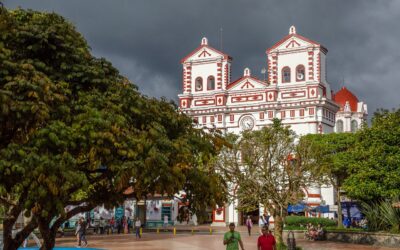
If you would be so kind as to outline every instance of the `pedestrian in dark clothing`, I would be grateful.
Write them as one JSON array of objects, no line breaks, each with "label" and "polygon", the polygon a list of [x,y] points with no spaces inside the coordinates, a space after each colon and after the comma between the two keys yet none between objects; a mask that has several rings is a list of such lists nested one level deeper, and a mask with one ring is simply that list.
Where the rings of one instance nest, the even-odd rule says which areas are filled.
[{"label": "pedestrian in dark clothing", "polygon": [[84,244],[83,247],[88,245],[86,238],[86,233],[87,225],[86,221],[82,218],[81,217],[77,225],[76,233],[78,237],[78,246],[80,247],[83,240]]},{"label": "pedestrian in dark clothing", "polygon": [[253,226],[253,224],[250,216],[247,216],[246,223],[246,228],[247,226],[249,236],[251,236],[251,230]]},{"label": "pedestrian in dark clothing", "polygon": [[130,234],[130,230],[132,226],[132,219],[131,221],[130,217],[127,218],[128,230],[128,234]]},{"label": "pedestrian in dark clothing", "polygon": [[121,217],[122,218],[117,219],[117,232],[119,235],[122,231],[123,233],[123,218]]},{"label": "pedestrian in dark clothing", "polygon": [[343,223],[346,228],[350,228],[351,224],[351,222],[350,218],[346,217],[345,218],[343,222]]},{"label": "pedestrian in dark clothing", "polygon": [[116,222],[114,218],[115,217],[112,217],[109,222],[110,230],[111,228],[111,233],[113,234],[116,227]]},{"label": "pedestrian in dark clothing", "polygon": [[264,216],[265,224],[263,225],[267,226],[268,229],[269,227],[269,223],[270,215],[267,213],[265,213]]}]

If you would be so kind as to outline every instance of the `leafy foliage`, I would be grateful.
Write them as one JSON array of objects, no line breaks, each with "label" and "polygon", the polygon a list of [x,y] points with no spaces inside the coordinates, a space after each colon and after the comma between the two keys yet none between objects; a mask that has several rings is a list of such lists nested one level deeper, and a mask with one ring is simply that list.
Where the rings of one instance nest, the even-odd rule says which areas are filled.
[{"label": "leafy foliage", "polygon": [[364,127],[358,134],[357,142],[353,152],[354,164],[351,164],[351,175],[344,181],[344,188],[350,197],[371,203],[384,199],[398,197],[400,194],[400,108],[391,112],[386,110],[381,110],[375,114],[370,128]]},{"label": "leafy foliage", "polygon": [[[333,186],[337,194],[336,200],[340,201],[341,199],[340,195],[343,184],[346,179],[350,174],[350,166],[354,161],[353,151],[356,142],[357,134],[349,133],[332,133],[328,134],[310,134],[303,137],[303,140],[307,140],[312,147],[312,154],[314,159],[318,162],[319,168],[314,169],[323,177],[323,183]],[[338,202],[338,214],[342,214],[341,203]],[[342,227],[342,217],[339,216],[338,226]]]},{"label": "leafy foliage", "polygon": [[298,202],[304,195],[304,188],[317,181],[319,177],[318,174],[313,174],[318,166],[312,156],[311,152],[312,148],[308,141],[300,139],[296,144],[294,132],[287,127],[283,126],[279,120],[274,120],[272,125],[257,131],[246,131],[242,133],[241,137],[234,135],[227,135],[227,141],[231,143],[231,147],[226,147],[221,153],[219,164],[219,170],[226,180],[230,184],[232,199],[239,199],[239,205],[238,209],[245,210],[254,210],[258,204],[262,204],[271,214],[274,218],[275,224],[275,233],[279,242],[282,242],[283,220],[287,214],[287,208],[289,204]]},{"label": "leafy foliage", "polygon": [[[190,118],[177,112],[176,105],[165,100],[158,100],[142,96],[134,85],[126,79],[106,60],[93,57],[86,42],[70,23],[57,14],[22,10],[8,11],[1,8],[0,26],[0,159],[0,201],[5,207],[4,233],[5,249],[16,249],[33,229],[38,226],[45,243],[42,249],[51,249],[54,245],[55,233],[62,222],[77,213],[89,210],[100,203],[109,207],[121,202],[128,196],[140,199],[151,193],[157,193],[170,196],[183,189],[189,194],[187,199],[199,208],[222,202],[222,196],[216,190],[223,190],[223,184],[208,163],[218,153],[218,135],[194,129]],[[14,239],[11,234],[12,227],[21,211],[33,219]],[[70,212],[64,209],[69,205],[76,206]],[[130,194],[124,192],[129,187],[133,188]],[[49,226],[55,217],[55,223]]]},{"label": "leafy foliage", "polygon": [[[279,243],[276,245],[276,249],[279,250],[288,250],[288,246],[287,246],[283,243]],[[303,248],[299,247],[296,246],[295,250],[303,250],[301,249]]]},{"label": "leafy foliage", "polygon": [[354,147],[356,140],[356,135],[352,133],[332,133],[328,134],[309,134],[303,137],[304,140],[309,140],[309,143],[312,144],[314,157],[318,162],[320,167],[318,168],[324,177],[327,184],[340,187],[349,174],[348,172],[349,166],[353,161],[353,156],[350,151]]},{"label": "leafy foliage", "polygon": [[337,222],[333,220],[326,218],[305,217],[303,217],[305,216],[287,216],[285,219],[285,225],[287,226],[291,226],[304,227],[309,223],[310,223],[316,226],[319,224],[321,224],[324,228],[329,227],[336,226]]},{"label": "leafy foliage", "polygon": [[393,233],[400,233],[400,208],[393,207],[393,202],[399,199],[391,201],[391,200],[373,203],[371,204],[366,203],[362,203],[362,211],[368,221],[368,230],[373,231],[389,231]]}]

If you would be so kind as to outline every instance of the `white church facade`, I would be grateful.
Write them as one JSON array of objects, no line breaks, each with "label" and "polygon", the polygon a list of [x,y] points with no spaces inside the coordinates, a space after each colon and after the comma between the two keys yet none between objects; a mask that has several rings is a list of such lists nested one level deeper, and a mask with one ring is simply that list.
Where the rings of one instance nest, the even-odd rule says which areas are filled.
[{"label": "white church facade", "polygon": [[[244,69],[243,76],[232,82],[231,74],[232,57],[210,46],[207,38],[203,38],[199,47],[181,60],[183,70],[182,93],[178,95],[180,110],[197,121],[199,127],[217,128],[225,132],[239,133],[246,129],[259,129],[272,123],[272,118],[279,118],[284,125],[289,125],[298,135],[353,131],[357,130],[367,118],[367,104],[359,102],[357,97],[344,87],[334,95],[327,80],[327,73],[326,58],[328,50],[319,43],[297,34],[296,30],[293,25],[289,30],[289,34],[274,45],[266,50],[268,74],[267,80],[261,80],[253,76],[248,68]],[[307,189],[305,201],[309,206],[317,206],[322,204],[331,205],[335,204],[335,197],[333,188],[316,187]],[[240,221],[239,215],[232,204],[213,212],[213,222],[223,224]]]}]

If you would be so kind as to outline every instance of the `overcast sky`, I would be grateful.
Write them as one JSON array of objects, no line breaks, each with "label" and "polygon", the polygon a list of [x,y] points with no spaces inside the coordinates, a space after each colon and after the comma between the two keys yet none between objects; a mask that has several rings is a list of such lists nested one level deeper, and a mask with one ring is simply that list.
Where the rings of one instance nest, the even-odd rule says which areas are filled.
[{"label": "overcast sky", "polygon": [[222,27],[222,50],[233,57],[233,80],[241,76],[245,67],[249,67],[254,75],[261,77],[261,69],[265,66],[266,60],[265,50],[287,35],[290,25],[296,25],[297,33],[323,44],[329,51],[327,55],[328,79],[333,90],[337,91],[341,86],[345,86],[361,100],[367,102],[370,115],[378,108],[399,108],[400,80],[400,0],[276,0],[107,0],[3,0],[4,5],[11,9],[19,7],[59,13],[72,22],[87,40],[95,56],[106,58],[127,77],[138,86],[140,91],[146,95],[177,100],[177,94],[181,93],[181,69],[180,60],[197,47],[203,36],[207,37],[211,46],[220,49]]}]

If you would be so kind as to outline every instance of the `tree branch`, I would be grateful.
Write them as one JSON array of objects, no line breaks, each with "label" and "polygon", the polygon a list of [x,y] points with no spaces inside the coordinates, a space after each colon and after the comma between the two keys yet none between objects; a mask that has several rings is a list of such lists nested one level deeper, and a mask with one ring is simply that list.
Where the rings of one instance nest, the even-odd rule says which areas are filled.
[{"label": "tree branch", "polygon": [[87,204],[89,205],[79,206],[78,206],[69,211],[63,216],[58,217],[56,220],[53,224],[51,228],[52,231],[56,230],[60,227],[63,222],[69,219],[75,215],[80,213],[89,211],[93,209],[93,208],[97,206],[94,204]]},{"label": "tree branch", "polygon": [[0,196],[0,203],[5,204],[7,206],[15,206],[18,204],[14,203],[6,198]]}]

